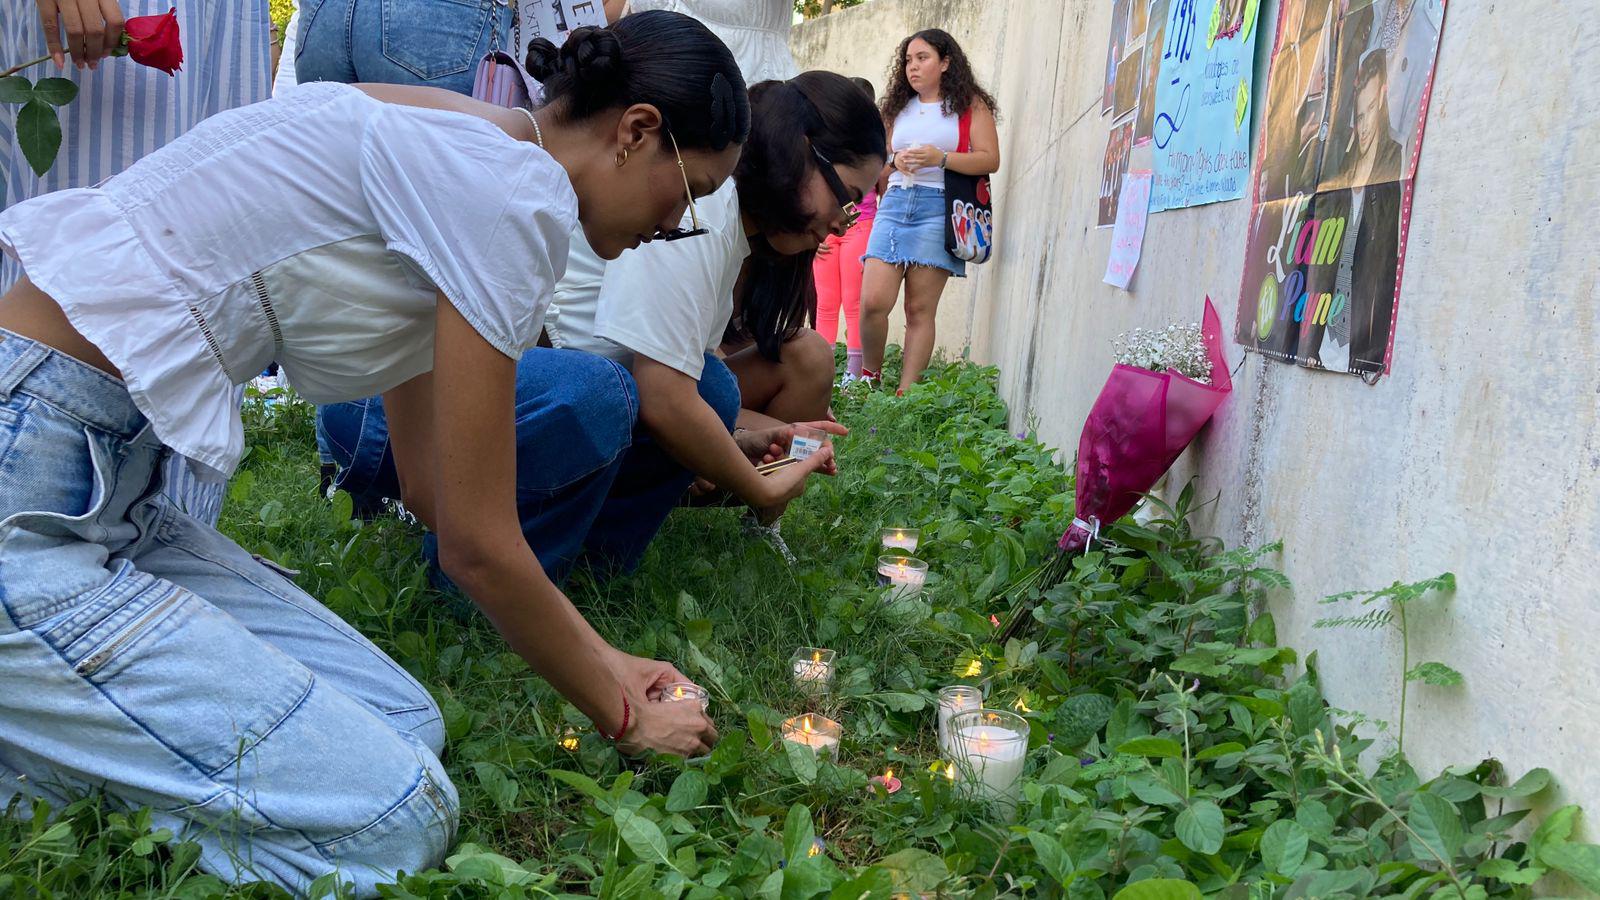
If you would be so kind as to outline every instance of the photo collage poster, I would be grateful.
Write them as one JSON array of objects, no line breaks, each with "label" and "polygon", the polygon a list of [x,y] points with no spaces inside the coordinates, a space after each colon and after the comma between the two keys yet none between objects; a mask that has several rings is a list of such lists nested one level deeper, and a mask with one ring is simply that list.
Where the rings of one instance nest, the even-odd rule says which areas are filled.
[{"label": "photo collage poster", "polygon": [[1283,0],[1270,67],[1265,117],[1258,148],[1236,339],[1246,347],[1288,363],[1375,378],[1389,371],[1412,195],[1447,0]]}]

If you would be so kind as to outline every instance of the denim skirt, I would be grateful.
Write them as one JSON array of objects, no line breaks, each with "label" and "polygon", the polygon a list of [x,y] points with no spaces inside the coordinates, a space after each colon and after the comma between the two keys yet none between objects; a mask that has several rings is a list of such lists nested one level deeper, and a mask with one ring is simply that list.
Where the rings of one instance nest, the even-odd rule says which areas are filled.
[{"label": "denim skirt", "polygon": [[864,259],[876,259],[897,266],[925,266],[943,269],[955,277],[965,277],[966,262],[948,252],[945,242],[945,193],[942,186],[917,185],[912,187],[893,187],[881,198]]}]

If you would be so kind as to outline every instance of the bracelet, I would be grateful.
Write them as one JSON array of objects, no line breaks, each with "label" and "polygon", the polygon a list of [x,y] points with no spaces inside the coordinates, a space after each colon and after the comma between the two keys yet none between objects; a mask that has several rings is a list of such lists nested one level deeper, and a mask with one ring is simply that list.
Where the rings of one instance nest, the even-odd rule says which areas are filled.
[{"label": "bracelet", "polygon": [[596,732],[607,741],[614,743],[618,742],[626,733],[630,724],[631,716],[631,708],[625,690],[622,695],[623,705],[623,715],[622,722],[615,735],[608,734],[596,724]]},{"label": "bracelet", "polygon": [[946,169],[949,157],[949,152],[945,151],[943,154],[940,165],[940,169]]}]

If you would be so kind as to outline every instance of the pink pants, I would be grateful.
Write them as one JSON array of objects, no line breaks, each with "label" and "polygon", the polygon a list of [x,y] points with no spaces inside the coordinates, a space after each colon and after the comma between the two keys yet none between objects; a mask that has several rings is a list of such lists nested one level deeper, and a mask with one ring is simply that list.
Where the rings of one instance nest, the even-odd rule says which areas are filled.
[{"label": "pink pants", "polygon": [[825,243],[830,252],[817,256],[814,266],[817,295],[816,329],[831,343],[836,342],[841,309],[845,320],[847,349],[857,350],[861,348],[859,325],[861,290],[864,266],[862,260],[871,233],[872,219],[863,218],[841,238],[830,235]]}]

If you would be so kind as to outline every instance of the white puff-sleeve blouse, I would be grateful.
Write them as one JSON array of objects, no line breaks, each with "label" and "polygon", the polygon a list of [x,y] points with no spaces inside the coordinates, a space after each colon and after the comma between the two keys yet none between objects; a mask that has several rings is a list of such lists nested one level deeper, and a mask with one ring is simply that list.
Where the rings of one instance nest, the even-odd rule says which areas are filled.
[{"label": "white puff-sleeve blouse", "polygon": [[330,403],[375,395],[431,370],[437,295],[442,294],[489,344],[513,359],[535,344],[554,285],[565,268],[570,235],[577,224],[577,198],[562,167],[542,150],[473,115],[383,103],[348,85],[317,83],[297,87],[271,100],[220,114],[96,188],[61,191],[18,204],[0,214],[0,249],[17,259],[30,279],[59,303],[69,319],[122,373],[128,392],[166,444],[220,477],[230,475],[244,452],[242,428],[230,390],[276,360],[296,390],[314,403]]}]

